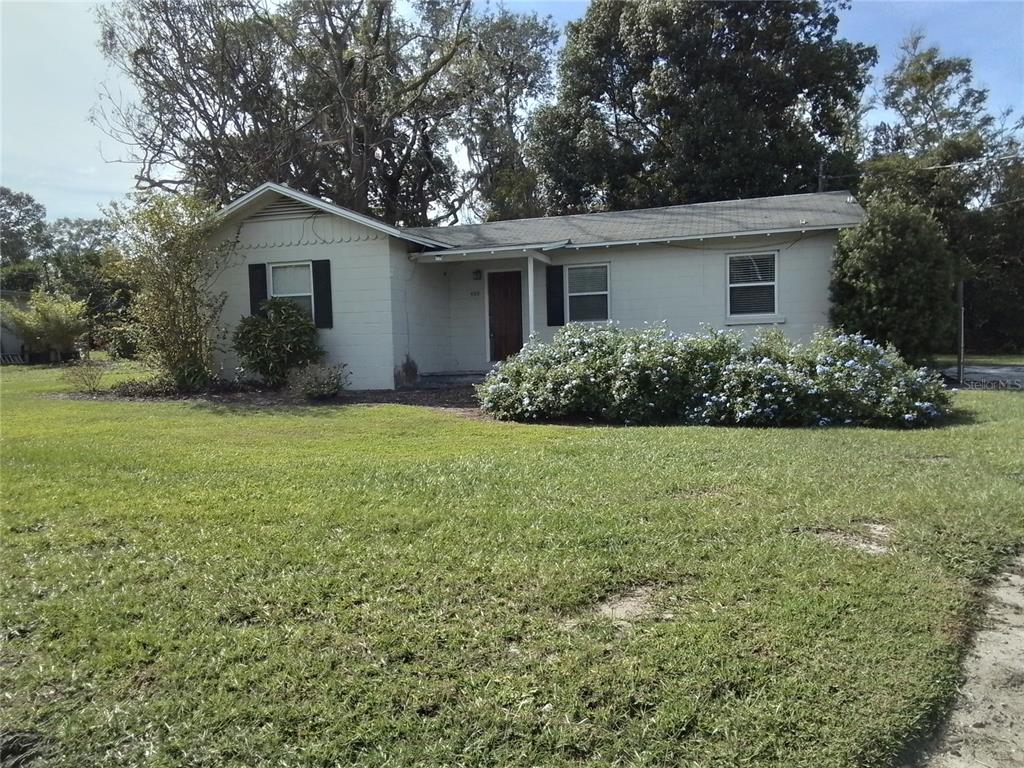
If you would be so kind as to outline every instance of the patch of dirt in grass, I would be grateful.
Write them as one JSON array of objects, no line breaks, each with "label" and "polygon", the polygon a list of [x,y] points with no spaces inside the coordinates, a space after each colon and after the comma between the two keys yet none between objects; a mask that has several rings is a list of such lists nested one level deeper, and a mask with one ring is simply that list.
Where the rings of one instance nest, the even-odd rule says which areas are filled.
[{"label": "patch of dirt in grass", "polygon": [[1019,556],[1009,570],[1000,575],[990,591],[990,603],[965,663],[964,679],[948,721],[934,742],[919,753],[909,764],[923,768],[999,768],[1024,765],[1024,556]]},{"label": "patch of dirt in grass", "polygon": [[651,584],[642,584],[607,596],[595,604],[580,617],[566,618],[560,625],[565,629],[575,629],[585,617],[598,617],[609,619],[618,624],[626,625],[639,620],[653,618],[671,618],[673,614],[657,614],[656,603],[661,587]]},{"label": "patch of dirt in grass", "polygon": [[595,606],[595,611],[598,615],[621,621],[631,621],[649,615],[653,609],[653,602],[656,592],[655,588],[650,585],[642,585],[625,592],[608,596]]},{"label": "patch of dirt in grass", "polygon": [[868,522],[858,523],[862,533],[857,533],[828,528],[821,528],[803,529],[820,539],[835,545],[854,549],[874,555],[888,554],[892,551],[889,544],[893,532],[891,527],[882,523]]}]

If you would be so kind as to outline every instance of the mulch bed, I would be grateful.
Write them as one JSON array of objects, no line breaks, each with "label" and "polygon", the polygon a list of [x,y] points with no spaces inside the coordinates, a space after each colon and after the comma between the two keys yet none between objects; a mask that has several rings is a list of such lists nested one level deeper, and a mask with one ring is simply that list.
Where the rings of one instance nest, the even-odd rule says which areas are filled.
[{"label": "mulch bed", "polygon": [[56,396],[77,399],[110,400],[134,402],[193,401],[242,407],[321,406],[387,404],[399,404],[460,411],[469,415],[483,417],[473,389],[470,385],[440,389],[373,390],[349,390],[334,398],[317,401],[311,401],[292,396],[285,392],[251,390],[247,391],[215,392],[184,395],[170,395],[136,396],[122,395],[106,390],[95,393],[63,393]]},{"label": "mulch bed", "polygon": [[479,409],[479,403],[471,385],[446,388],[391,390],[355,390],[343,392],[338,401],[355,404],[395,404],[412,405],[448,409]]}]

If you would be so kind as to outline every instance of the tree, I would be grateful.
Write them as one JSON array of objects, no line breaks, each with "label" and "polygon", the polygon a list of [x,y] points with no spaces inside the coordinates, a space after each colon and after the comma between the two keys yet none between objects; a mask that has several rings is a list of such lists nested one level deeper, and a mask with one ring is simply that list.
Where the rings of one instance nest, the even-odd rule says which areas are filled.
[{"label": "tree", "polygon": [[[1005,345],[1007,338],[986,338],[1000,335],[997,324],[986,318],[988,308],[996,309],[1007,297],[1004,288],[1015,284],[1005,268],[1012,249],[1002,235],[1014,227],[1004,218],[1005,210],[991,215],[984,209],[1012,184],[1010,169],[1021,164],[1020,119],[1014,121],[1009,110],[997,115],[990,113],[987,90],[975,86],[971,59],[944,56],[937,47],[924,45],[924,36],[917,32],[904,40],[896,66],[884,77],[882,103],[895,117],[873,127],[872,155],[865,164],[859,192],[865,198],[883,192],[924,207],[941,227],[953,254],[957,278],[966,281],[968,343],[975,348]],[[1012,197],[1002,194],[1003,205]],[[977,322],[970,316],[980,311]]]},{"label": "tree", "polygon": [[528,164],[525,151],[526,132],[531,106],[549,95],[553,87],[550,64],[559,36],[558,30],[550,18],[541,19],[537,14],[519,15],[502,8],[495,14],[474,17],[472,25],[474,44],[467,56],[461,57],[454,75],[468,84],[466,104],[459,114],[459,138],[465,147],[470,166],[469,178],[476,195],[470,198],[472,210],[483,220],[497,220],[538,216],[543,213],[538,194],[536,171]]},{"label": "tree", "polygon": [[895,113],[895,121],[878,123],[874,130],[873,148],[876,155],[898,153],[916,156],[935,150],[952,138],[974,135],[986,140],[983,144],[991,144],[1000,131],[1000,121],[988,112],[988,91],[974,86],[972,60],[965,57],[944,57],[936,46],[923,47],[924,33],[914,32],[901,43],[899,61],[883,79],[883,106]]},{"label": "tree", "polygon": [[[401,14],[391,0],[304,0],[281,4],[265,1],[171,3],[164,0],[122,0],[98,10],[104,55],[136,85],[138,103],[124,103],[107,95],[95,113],[95,121],[132,149],[140,168],[137,179],[143,188],[193,189],[220,204],[269,179],[395,223],[418,225],[454,218],[473,193],[474,177],[465,178],[453,161],[449,145],[463,128],[467,104],[477,104],[474,115],[484,112],[502,84],[509,85],[509,98],[520,107],[524,98],[513,89],[533,89],[533,75],[509,79],[487,72],[471,79],[460,75],[500,61],[484,54],[489,43],[515,31],[506,14],[496,28],[485,16],[473,17],[468,0],[433,0],[416,4]],[[485,28],[481,44],[474,47],[474,18]],[[496,88],[485,98],[484,88]]]},{"label": "tree", "polygon": [[897,64],[883,79],[882,105],[895,114],[894,120],[881,122],[873,128],[872,154],[865,166],[861,191],[866,197],[883,188],[926,204],[954,242],[962,225],[961,212],[970,207],[979,207],[989,199],[1004,166],[1004,161],[1020,152],[1019,132],[1024,122],[1012,122],[1010,110],[994,116],[988,109],[988,91],[974,86],[972,61],[964,57],[944,57],[936,46],[924,47],[924,35],[915,32],[902,43]]},{"label": "tree", "polygon": [[984,218],[981,228],[987,235],[984,260],[978,267],[976,277],[965,286],[966,304],[965,320],[966,334],[973,350],[992,352],[1019,352],[1024,350],[1024,219],[1024,160],[1004,166],[990,200],[990,205],[979,214]]},{"label": "tree", "polygon": [[218,322],[224,296],[211,291],[214,279],[231,254],[234,243],[218,241],[215,236],[214,207],[201,199],[190,195],[143,194],[130,206],[114,206],[109,213],[118,231],[119,246],[139,288],[131,309],[142,353],[178,390],[191,391],[205,387],[214,376],[213,352],[220,333]]},{"label": "tree", "polygon": [[560,81],[557,103],[537,111],[531,144],[551,211],[611,210],[813,190],[819,159],[826,159],[831,173],[852,166],[841,145],[876,57],[875,49],[837,38],[837,3],[808,0],[712,3],[655,1],[594,0],[582,21],[570,24],[559,67]]},{"label": "tree", "polygon": [[45,222],[46,211],[44,206],[39,203],[29,194],[14,191],[7,187],[0,187],[0,266],[5,267],[25,262],[39,255],[47,246]]},{"label": "tree", "polygon": [[39,287],[43,279],[43,272],[41,264],[34,260],[23,260],[0,268],[0,285],[4,289],[25,292],[31,292]]},{"label": "tree", "polygon": [[32,294],[27,309],[21,309],[8,302],[0,302],[0,310],[4,323],[14,328],[29,348],[39,352],[54,352],[60,360],[71,354],[79,340],[85,335],[89,326],[84,303],[63,295],[50,294],[39,291]]},{"label": "tree", "polygon": [[50,290],[64,293],[85,303],[95,331],[101,332],[120,321],[130,302],[134,290],[129,277],[119,265],[121,256],[117,249],[113,224],[108,219],[60,218],[48,225],[49,249],[45,257],[46,282]]},{"label": "tree", "polygon": [[860,225],[841,234],[833,269],[831,288],[833,324],[850,331],[859,331],[876,341],[893,343],[907,359],[919,359],[946,346],[952,319],[953,260],[940,227],[924,208],[910,204],[893,193],[879,193],[866,200],[866,217]]},{"label": "tree", "polygon": [[[524,173],[519,149],[528,104],[548,88],[548,64],[556,34],[549,22],[501,11],[494,15],[470,13],[470,0],[430,0],[399,13],[391,0],[305,0],[281,4],[265,1],[170,3],[165,0],[122,0],[98,10],[103,53],[137,86],[138,103],[125,103],[107,94],[93,115],[96,122],[132,149],[141,188],[192,189],[221,204],[269,179],[395,223],[419,225],[454,219],[468,202],[485,211],[519,204]],[[466,142],[473,170],[459,171],[449,145],[466,139],[469,128],[481,130]]]}]

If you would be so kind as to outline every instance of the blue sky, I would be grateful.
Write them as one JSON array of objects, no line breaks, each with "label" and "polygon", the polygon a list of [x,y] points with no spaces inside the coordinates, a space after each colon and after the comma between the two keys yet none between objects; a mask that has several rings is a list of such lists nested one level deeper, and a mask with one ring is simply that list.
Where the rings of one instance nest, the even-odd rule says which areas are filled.
[{"label": "blue sky", "polygon": [[[0,183],[30,193],[46,206],[50,217],[97,215],[99,206],[122,196],[133,186],[133,166],[113,161],[127,157],[126,151],[87,120],[104,81],[116,91],[128,88],[105,65],[98,48],[91,4],[74,2],[22,2],[0,0]],[[972,57],[977,81],[990,90],[993,109],[1024,107],[1024,0],[963,0],[959,2],[882,2],[878,0],[855,0],[852,8],[841,13],[840,34],[850,39],[878,46],[880,55],[876,76],[890,70],[900,41],[914,28],[924,29],[929,41],[940,46],[946,54]],[[535,9],[561,23],[581,17],[588,3],[576,0],[547,1],[505,0],[512,10]]]}]

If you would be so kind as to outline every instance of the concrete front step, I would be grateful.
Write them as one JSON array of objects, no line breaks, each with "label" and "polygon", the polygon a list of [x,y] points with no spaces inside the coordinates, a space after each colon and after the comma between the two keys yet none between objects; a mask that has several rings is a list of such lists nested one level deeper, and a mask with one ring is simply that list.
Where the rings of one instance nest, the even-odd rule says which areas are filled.
[{"label": "concrete front step", "polygon": [[416,386],[423,389],[443,389],[475,385],[483,381],[485,374],[481,372],[456,372],[452,373],[432,373],[419,375]]}]

